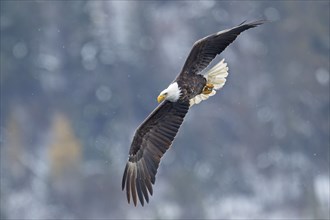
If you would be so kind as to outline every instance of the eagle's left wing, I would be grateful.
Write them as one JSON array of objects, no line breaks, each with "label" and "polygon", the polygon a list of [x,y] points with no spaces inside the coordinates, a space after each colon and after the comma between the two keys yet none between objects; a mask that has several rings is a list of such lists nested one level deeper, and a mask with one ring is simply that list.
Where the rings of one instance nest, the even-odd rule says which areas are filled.
[{"label": "eagle's left wing", "polygon": [[249,23],[243,23],[233,28],[221,31],[203,38],[195,42],[191,51],[182,69],[180,74],[197,74],[207,67],[211,61],[215,58],[215,56],[219,54],[230,44],[235,40],[240,33],[248,29],[255,27],[264,23],[265,21],[262,20]]},{"label": "eagle's left wing", "polygon": [[144,205],[144,200],[149,201],[148,190],[150,195],[152,195],[152,186],[155,182],[155,178],[160,161],[161,158],[166,151],[171,145],[180,127],[189,108],[189,102],[175,102],[165,101],[157,107],[139,127],[136,131],[131,146],[129,153],[129,159],[126,165],[122,180],[122,190],[124,190],[126,185],[127,200],[130,202],[131,195],[133,199],[134,205],[136,205],[138,197],[142,206]]}]

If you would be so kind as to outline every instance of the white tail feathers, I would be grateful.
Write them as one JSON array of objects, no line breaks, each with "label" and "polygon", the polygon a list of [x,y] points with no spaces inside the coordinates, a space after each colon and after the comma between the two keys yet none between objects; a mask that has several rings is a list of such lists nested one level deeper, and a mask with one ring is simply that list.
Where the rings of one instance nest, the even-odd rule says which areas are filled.
[{"label": "white tail feathers", "polygon": [[227,63],[224,62],[224,59],[222,59],[222,60],[208,71],[205,76],[207,80],[207,82],[214,85],[214,89],[219,89],[223,87],[226,81],[226,77],[228,76],[228,70]]},{"label": "white tail feathers", "polygon": [[228,76],[228,70],[227,63],[224,62],[224,59],[222,59],[222,60],[208,71],[204,76],[209,84],[211,84],[214,86],[213,91],[209,94],[200,94],[191,99],[190,100],[190,106],[195,105],[193,104],[198,104],[202,101],[207,99],[212,96],[216,94],[216,90],[217,90],[223,87],[226,81],[226,77]]}]

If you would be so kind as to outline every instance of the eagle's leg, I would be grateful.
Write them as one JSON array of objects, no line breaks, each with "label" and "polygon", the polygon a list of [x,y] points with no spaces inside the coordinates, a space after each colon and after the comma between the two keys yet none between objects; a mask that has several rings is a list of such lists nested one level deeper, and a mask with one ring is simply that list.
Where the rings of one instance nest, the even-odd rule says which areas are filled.
[{"label": "eagle's leg", "polygon": [[214,87],[214,85],[209,83],[207,83],[204,87],[202,91],[202,95],[203,94],[207,95],[211,93]]}]

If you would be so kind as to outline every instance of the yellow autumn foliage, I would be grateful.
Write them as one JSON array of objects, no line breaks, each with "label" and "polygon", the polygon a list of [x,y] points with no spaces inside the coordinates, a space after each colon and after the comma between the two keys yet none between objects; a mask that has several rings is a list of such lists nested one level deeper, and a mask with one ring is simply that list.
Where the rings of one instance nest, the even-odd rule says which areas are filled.
[{"label": "yellow autumn foliage", "polygon": [[52,139],[49,150],[50,166],[50,170],[52,177],[59,178],[66,176],[66,175],[76,171],[79,167],[81,161],[82,155],[82,148],[81,144],[75,135],[68,118],[62,114],[55,114],[52,124]]},{"label": "yellow autumn foliage", "polygon": [[22,156],[26,153],[23,146],[22,137],[22,130],[19,125],[19,122],[17,118],[14,113],[12,113],[9,118],[8,124],[7,125],[7,129],[6,129],[8,134],[7,136],[8,140],[4,153],[6,157],[1,159],[5,159],[6,161],[7,166],[6,167],[13,178],[18,178],[23,176],[24,172],[24,168],[22,164]]}]

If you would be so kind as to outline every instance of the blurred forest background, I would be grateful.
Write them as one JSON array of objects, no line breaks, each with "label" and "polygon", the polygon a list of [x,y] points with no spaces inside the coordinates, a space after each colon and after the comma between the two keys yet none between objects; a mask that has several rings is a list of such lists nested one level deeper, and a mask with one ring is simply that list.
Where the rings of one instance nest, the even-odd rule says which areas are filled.
[{"label": "blurred forest background", "polygon": [[[281,218],[301,218],[324,219],[329,217],[329,1],[77,1],[1,1],[1,186],[1,219],[66,219],[187,218],[244,218],[248,219]],[[121,180],[132,137],[136,128],[157,105],[156,97],[178,74],[194,42],[204,36],[236,25],[245,20],[251,20],[266,19],[274,21],[245,32],[215,60],[225,58],[229,67],[228,83],[217,95],[191,109],[172,147],[164,157],[160,167],[151,202],[143,208],[127,204],[126,195],[121,190]]]}]

